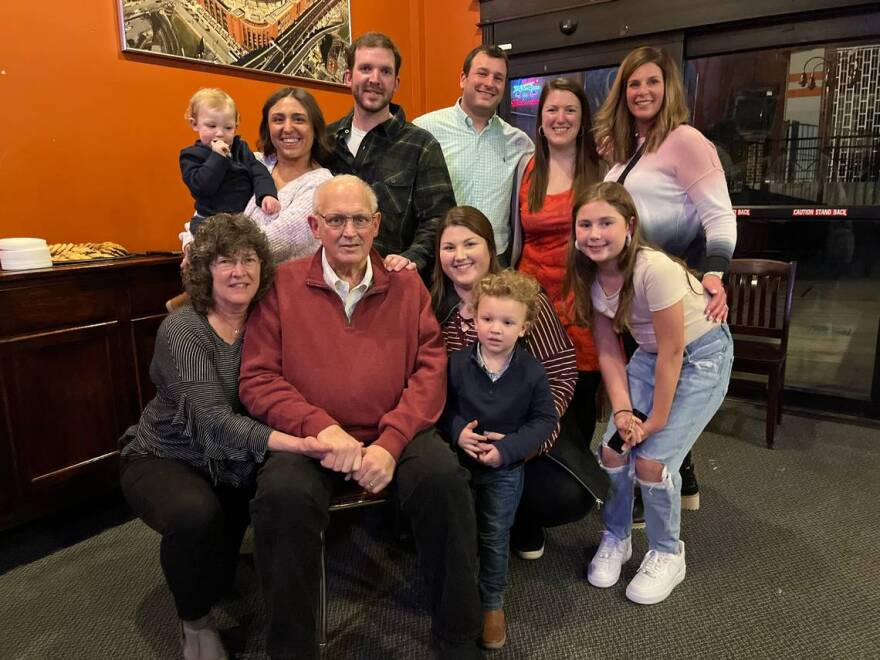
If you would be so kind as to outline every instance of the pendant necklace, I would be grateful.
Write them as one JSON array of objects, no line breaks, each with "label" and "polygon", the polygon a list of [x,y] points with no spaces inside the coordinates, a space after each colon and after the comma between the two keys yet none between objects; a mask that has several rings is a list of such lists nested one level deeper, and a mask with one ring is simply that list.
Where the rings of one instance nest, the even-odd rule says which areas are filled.
[{"label": "pendant necklace", "polygon": [[215,314],[215,317],[221,321],[233,334],[233,336],[237,339],[241,333],[244,327],[244,323],[243,323],[237,327],[233,325],[219,314]]}]

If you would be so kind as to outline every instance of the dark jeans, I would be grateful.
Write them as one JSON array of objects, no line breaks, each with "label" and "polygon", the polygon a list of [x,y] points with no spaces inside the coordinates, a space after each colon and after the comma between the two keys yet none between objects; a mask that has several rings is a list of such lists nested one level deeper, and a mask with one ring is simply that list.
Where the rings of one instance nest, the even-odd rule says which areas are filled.
[{"label": "dark jeans", "polygon": [[[515,525],[520,530],[524,530],[562,525],[582,519],[595,504],[595,496],[601,498],[605,493],[589,493],[577,478],[550,457],[543,455],[526,462],[523,494],[517,511]],[[589,465],[595,477],[605,480],[589,449],[596,423],[596,410],[595,399],[600,380],[599,372],[580,372],[572,400],[561,421],[561,428],[557,443],[566,445],[568,451],[581,453],[580,461]]]},{"label": "dark jeans", "polygon": [[523,465],[507,469],[487,469],[476,466],[470,474],[475,503],[479,540],[479,589],[483,610],[501,609],[503,603],[503,597],[508,581],[508,563],[511,529],[523,487]]},{"label": "dark jeans", "polygon": [[[268,611],[267,649],[272,658],[317,658],[316,613],[318,599],[321,534],[329,524],[329,507],[334,491],[342,482],[342,475],[323,469],[317,461],[300,455],[271,453],[258,474],[256,495],[251,504],[252,523],[255,535],[257,568]],[[401,455],[395,473],[396,495],[403,512],[409,516],[433,610],[433,632],[439,638],[452,642],[476,640],[481,631],[481,610],[476,578],[476,527],[467,474],[448,444],[432,428],[415,436]]]},{"label": "dark jeans", "polygon": [[221,595],[232,586],[243,534],[248,524],[248,503],[253,494],[253,488],[237,488],[223,484],[214,486],[206,476],[187,463],[174,459],[147,456],[143,457],[123,457],[120,468],[121,487],[126,500],[134,513],[150,527],[161,534],[160,563],[180,618],[191,621],[205,616]]}]

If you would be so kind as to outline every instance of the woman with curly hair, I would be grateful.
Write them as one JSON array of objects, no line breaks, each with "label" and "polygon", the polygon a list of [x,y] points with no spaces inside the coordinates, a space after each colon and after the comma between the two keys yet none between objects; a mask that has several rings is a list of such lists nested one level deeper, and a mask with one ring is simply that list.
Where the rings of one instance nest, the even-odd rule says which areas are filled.
[{"label": "woman with curly hair", "polygon": [[232,585],[242,536],[248,524],[248,504],[254,492],[255,471],[268,450],[295,452],[322,459],[326,448],[314,438],[299,438],[276,431],[246,416],[238,397],[238,377],[244,328],[248,312],[273,281],[274,267],[266,235],[245,215],[218,214],[206,220],[197,233],[183,277],[190,301],[165,318],[158,330],[150,372],[157,394],[147,405],[139,421],[123,434],[120,471],[122,491],[131,508],[146,524],[161,534],[160,562],[180,619],[180,636],[184,659],[227,658],[210,614],[212,606]]}]

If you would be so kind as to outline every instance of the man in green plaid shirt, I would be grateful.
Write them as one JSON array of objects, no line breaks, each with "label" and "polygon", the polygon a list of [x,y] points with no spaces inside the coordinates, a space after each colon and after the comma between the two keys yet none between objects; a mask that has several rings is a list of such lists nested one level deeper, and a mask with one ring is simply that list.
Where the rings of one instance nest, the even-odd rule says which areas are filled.
[{"label": "man in green plaid shirt", "polygon": [[456,201],[441,147],[430,133],[407,122],[402,108],[390,102],[399,85],[400,53],[387,35],[373,32],[364,34],[350,45],[344,82],[350,87],[354,101],[353,112],[328,126],[327,132],[332,152],[329,168],[336,174],[354,174],[369,183],[377,195],[382,219],[374,246],[385,259],[385,265],[389,270],[418,269],[425,277],[433,266],[436,228],[439,220]]}]

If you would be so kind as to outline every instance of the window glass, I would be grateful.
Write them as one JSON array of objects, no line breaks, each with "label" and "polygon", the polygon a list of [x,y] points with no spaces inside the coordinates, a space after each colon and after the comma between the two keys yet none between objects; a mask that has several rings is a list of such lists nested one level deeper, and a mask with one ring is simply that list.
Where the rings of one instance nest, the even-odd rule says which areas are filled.
[{"label": "window glass", "polygon": [[734,205],[826,206],[860,206],[880,204],[880,95],[876,94],[880,77],[880,44],[866,44],[766,50],[691,59],[685,65],[685,81],[692,111],[692,123],[715,143],[725,172]]},{"label": "window glass", "polygon": [[[739,217],[736,258],[765,258],[798,261],[786,371],[786,387],[864,400],[870,400],[880,324],[880,296],[876,295],[880,273],[880,218],[851,211],[880,204],[880,44],[838,44],[829,46],[765,50],[692,59],[685,62],[684,75],[692,123],[715,144],[735,207],[760,206],[771,207],[762,218]],[[511,122],[534,137],[539,95],[545,81],[555,76],[536,76],[511,80]],[[598,110],[613,82],[617,66],[559,74],[584,84],[592,114]]]},{"label": "window glass", "polygon": [[[880,204],[880,94],[880,44],[841,44],[800,48],[783,48],[691,59],[685,64],[685,79],[693,125],[715,143],[725,173],[734,206],[793,207],[797,210],[779,214],[779,220],[740,220],[736,257],[759,257],[798,261],[788,354],[786,386],[859,399],[870,399],[880,312],[875,255],[880,252],[880,221],[849,211]],[[819,219],[834,213],[835,219]]]}]

